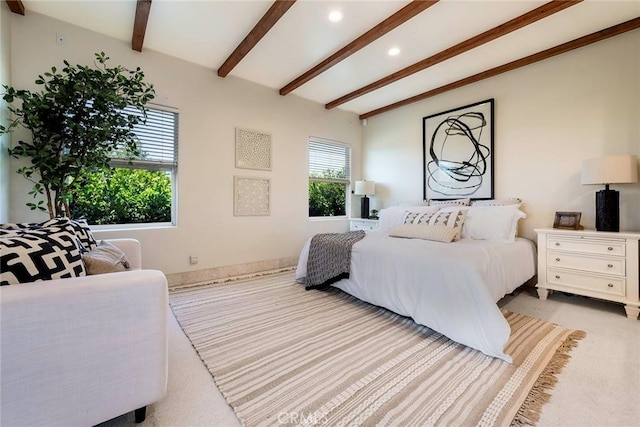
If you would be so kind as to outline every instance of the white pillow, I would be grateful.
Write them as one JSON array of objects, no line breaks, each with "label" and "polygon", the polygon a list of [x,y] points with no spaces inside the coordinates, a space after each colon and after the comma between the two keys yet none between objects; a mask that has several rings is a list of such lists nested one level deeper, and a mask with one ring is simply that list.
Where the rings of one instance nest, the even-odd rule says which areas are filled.
[{"label": "white pillow", "polygon": [[396,206],[407,207],[427,206],[428,206],[430,202],[422,200],[418,200],[416,201],[407,201],[399,202]]},{"label": "white pillow", "polygon": [[379,220],[378,223],[378,230],[383,231],[388,231],[397,226],[402,224],[406,213],[406,208],[396,206],[392,206],[379,210],[378,215]]},{"label": "white pillow", "polygon": [[507,198],[505,199],[501,199],[479,200],[475,200],[471,202],[471,206],[495,206],[516,205],[520,205],[522,201],[518,198]]},{"label": "white pillow", "polygon": [[470,202],[470,198],[466,198],[462,199],[442,200],[429,200],[429,206],[438,206],[442,207],[447,206],[469,206]]},{"label": "white pillow", "polygon": [[518,205],[506,205],[504,206],[472,206],[467,209],[467,215],[462,230],[461,237],[466,239],[489,240],[511,242],[515,241],[517,229],[517,224],[520,219],[526,217],[526,214],[518,209]]}]

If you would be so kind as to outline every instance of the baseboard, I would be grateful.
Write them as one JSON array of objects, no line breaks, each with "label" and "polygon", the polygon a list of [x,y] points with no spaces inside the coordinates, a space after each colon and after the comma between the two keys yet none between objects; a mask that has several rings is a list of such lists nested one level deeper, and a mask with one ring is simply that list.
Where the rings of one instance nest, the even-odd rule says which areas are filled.
[{"label": "baseboard", "polygon": [[217,281],[233,277],[245,276],[270,271],[275,271],[285,269],[291,269],[297,265],[297,257],[284,258],[241,264],[236,265],[224,266],[186,272],[169,274],[166,275],[169,288],[185,285]]}]

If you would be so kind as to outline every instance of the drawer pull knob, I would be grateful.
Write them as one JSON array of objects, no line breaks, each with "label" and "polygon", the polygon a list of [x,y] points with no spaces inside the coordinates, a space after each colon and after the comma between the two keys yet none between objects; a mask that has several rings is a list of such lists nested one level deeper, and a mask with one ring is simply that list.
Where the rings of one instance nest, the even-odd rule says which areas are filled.
[{"label": "drawer pull knob", "polygon": [[559,275],[555,275],[556,280],[557,279],[560,279],[560,276]]},{"label": "drawer pull knob", "polygon": [[558,262],[560,261],[560,258],[558,258],[554,259]]},{"label": "drawer pull knob", "polygon": [[613,265],[612,264],[608,264],[607,267],[609,268],[613,268]]},{"label": "drawer pull knob", "polygon": [[608,247],[607,249],[608,251],[612,251],[613,249],[613,247]]},{"label": "drawer pull knob", "polygon": [[609,283],[607,286],[610,288],[614,287],[613,286],[613,284]]},{"label": "drawer pull knob", "polygon": [[556,246],[560,246],[560,243],[556,242],[555,245]]}]

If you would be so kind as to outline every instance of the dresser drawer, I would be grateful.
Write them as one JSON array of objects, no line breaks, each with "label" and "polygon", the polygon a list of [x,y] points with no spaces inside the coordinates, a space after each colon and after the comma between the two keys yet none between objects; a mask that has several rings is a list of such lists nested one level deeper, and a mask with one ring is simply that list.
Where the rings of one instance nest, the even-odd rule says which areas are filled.
[{"label": "dresser drawer", "polygon": [[600,277],[587,274],[583,274],[578,272],[570,272],[548,268],[547,271],[547,283],[592,291],[612,295],[625,296],[625,279],[614,277]]},{"label": "dresser drawer", "polygon": [[589,254],[625,256],[625,240],[610,239],[610,240],[587,238],[575,238],[560,236],[548,236],[547,241],[547,249],[552,250],[558,250],[585,253]]},{"label": "dresser drawer", "polygon": [[586,271],[624,276],[626,275],[625,263],[625,259],[612,257],[610,258],[594,257],[578,255],[565,252],[553,252],[551,251],[547,253],[547,265],[550,267],[558,267],[582,270]]},{"label": "dresser drawer", "polygon": [[352,231],[363,230],[368,231],[377,230],[378,226],[378,222],[376,221],[365,221],[351,220],[350,225],[350,230]]}]

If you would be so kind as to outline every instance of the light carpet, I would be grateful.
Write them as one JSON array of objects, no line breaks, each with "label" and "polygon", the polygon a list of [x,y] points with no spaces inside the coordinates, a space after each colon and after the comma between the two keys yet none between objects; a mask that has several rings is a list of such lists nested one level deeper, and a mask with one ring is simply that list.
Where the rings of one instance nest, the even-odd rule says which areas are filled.
[{"label": "light carpet", "polygon": [[181,326],[213,377],[218,387],[245,426],[287,425],[505,425],[534,424],[560,370],[568,361],[568,352],[585,333],[526,316],[504,311],[513,333],[505,351],[513,357],[513,364],[492,358],[455,342],[409,319],[360,301],[340,291],[305,291],[303,286],[295,283],[293,273],[288,272],[250,279],[171,290],[170,304]]}]

